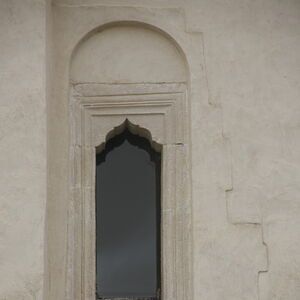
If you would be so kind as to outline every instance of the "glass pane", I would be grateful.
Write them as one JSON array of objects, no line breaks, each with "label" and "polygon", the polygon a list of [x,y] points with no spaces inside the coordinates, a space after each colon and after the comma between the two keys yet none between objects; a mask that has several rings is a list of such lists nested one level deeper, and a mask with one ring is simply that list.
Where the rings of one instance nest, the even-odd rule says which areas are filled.
[{"label": "glass pane", "polygon": [[126,129],[123,133],[108,141],[104,150],[97,155],[96,178],[96,272],[97,298],[156,298],[157,291],[160,287],[160,154],[152,149],[148,140],[132,134]]}]

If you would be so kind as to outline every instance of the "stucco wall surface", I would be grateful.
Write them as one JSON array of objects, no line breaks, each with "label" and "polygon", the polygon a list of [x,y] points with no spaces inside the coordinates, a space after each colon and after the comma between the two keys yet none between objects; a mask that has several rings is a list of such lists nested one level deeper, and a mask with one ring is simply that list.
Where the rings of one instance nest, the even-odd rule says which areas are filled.
[{"label": "stucco wall surface", "polygon": [[[125,0],[52,0],[59,21],[54,26],[54,34],[63,32],[66,26],[71,34],[67,37],[62,36],[62,44],[75,33],[63,15],[76,15],[81,8],[88,10],[88,6],[134,6],[138,10],[147,7],[149,15],[156,14],[148,8],[178,8],[178,14],[182,13],[186,31],[201,38],[198,54],[202,58],[199,67],[205,75],[193,97],[189,122],[191,138],[193,255],[194,300],[295,300],[300,298],[300,99],[300,1],[296,0],[185,0]],[[56,219],[51,220],[50,246],[45,244],[44,218],[46,199],[46,97],[45,77],[46,13],[44,0],[0,0],[0,88],[1,92],[0,125],[0,170],[0,300],[42,299],[44,271],[43,252],[48,247],[52,253],[53,273],[45,277],[55,300],[63,300],[64,279],[55,286],[55,278],[59,275],[64,278],[66,227],[62,228],[57,220],[65,220],[67,215],[63,199],[67,197],[68,178],[56,176],[55,169],[67,173],[63,166],[68,158],[68,149],[63,145],[69,134],[67,115],[68,108],[67,89],[64,90],[65,103],[49,98],[53,103],[47,113],[55,126],[47,131],[51,133],[51,143],[56,143],[58,149],[50,153],[50,175],[63,193],[50,206]],[[95,9],[92,17],[78,22],[78,31],[97,25],[98,17]],[[54,95],[59,94],[63,87],[67,66],[56,78],[57,86]],[[53,51],[57,57],[63,57],[66,47],[60,51],[61,44],[54,44]],[[58,189],[54,188],[50,191],[54,200]],[[104,12],[98,14],[104,19],[111,17]],[[197,74],[189,74],[192,79]]]},{"label": "stucco wall surface", "polygon": [[[194,9],[187,8],[187,18],[190,28],[197,29],[204,33],[205,54],[210,102],[212,106],[219,107],[222,112],[222,134],[229,143],[232,174],[232,186],[226,193],[228,213],[230,222],[237,223],[248,221],[249,225],[262,222],[263,240],[267,248],[268,263],[264,271],[260,272],[258,280],[259,299],[279,299],[292,300],[300,298],[300,204],[299,198],[300,176],[300,12],[300,2],[296,0],[279,1],[265,0],[263,1],[193,1]],[[227,262],[228,269],[232,270],[241,263],[241,257],[248,257],[250,262],[253,258],[250,249],[245,248],[239,253],[242,243],[237,243]],[[227,270],[218,277],[211,276],[211,289],[205,299],[225,299],[222,295],[223,287],[219,291],[213,282],[227,282]],[[243,276],[241,270],[228,281],[232,291],[237,290]],[[248,297],[249,291],[244,290],[241,294],[230,299],[257,299],[256,296]],[[214,259],[215,264],[224,264],[224,253],[217,250],[217,255]],[[198,294],[205,288],[201,283],[201,264],[198,264],[199,287]],[[201,243],[201,229],[195,232],[195,239]],[[209,273],[213,274],[218,267],[210,268]],[[235,225],[245,229],[247,225]],[[238,203],[238,210],[232,209]],[[198,253],[198,261],[203,260]]]},{"label": "stucco wall surface", "polygon": [[45,6],[44,1],[19,0],[0,0],[0,7],[0,166],[1,173],[0,182],[0,300],[29,299],[42,299],[44,264],[44,218],[46,198],[46,136],[45,127],[46,123],[45,96]]}]

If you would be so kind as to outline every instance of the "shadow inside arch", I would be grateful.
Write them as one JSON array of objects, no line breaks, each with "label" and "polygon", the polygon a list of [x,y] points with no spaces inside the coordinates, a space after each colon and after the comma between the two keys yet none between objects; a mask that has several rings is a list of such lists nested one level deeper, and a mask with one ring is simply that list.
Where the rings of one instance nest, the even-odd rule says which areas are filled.
[{"label": "shadow inside arch", "polygon": [[114,127],[106,136],[105,142],[99,145],[96,149],[97,157],[101,153],[103,153],[103,159],[105,159],[105,155],[111,150],[115,147],[121,145],[127,138],[133,145],[137,145],[142,148],[147,149],[150,147],[156,152],[162,152],[162,145],[153,140],[151,133],[148,129],[141,127],[132,123],[126,118],[124,122],[118,126]]}]

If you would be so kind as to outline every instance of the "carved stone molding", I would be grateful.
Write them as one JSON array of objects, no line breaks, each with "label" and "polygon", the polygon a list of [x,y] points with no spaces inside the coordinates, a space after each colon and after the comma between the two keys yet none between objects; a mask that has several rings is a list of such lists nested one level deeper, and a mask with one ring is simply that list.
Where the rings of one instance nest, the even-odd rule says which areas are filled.
[{"label": "carved stone molding", "polygon": [[[94,225],[88,221],[93,219],[94,171],[95,147],[106,141],[106,136],[114,127],[123,123],[126,118],[132,123],[140,126],[151,132],[153,140],[163,146],[163,179],[165,205],[164,218],[165,224],[169,224],[165,234],[171,236],[163,242],[163,249],[168,249],[168,255],[164,254],[165,260],[163,274],[163,299],[193,299],[193,282],[194,269],[192,249],[191,176],[191,137],[190,122],[192,114],[198,118],[201,105],[207,105],[207,89],[204,69],[202,34],[190,33],[186,31],[184,11],[177,8],[157,8],[101,5],[96,7],[84,6],[67,6],[53,5],[53,63],[51,67],[53,75],[53,84],[49,106],[49,162],[50,163],[48,201],[51,205],[48,215],[47,259],[49,263],[47,267],[47,299],[87,300],[94,299],[94,266],[90,254],[94,245],[89,233],[94,231]],[[142,62],[134,69],[142,72],[134,73],[131,66],[125,69],[136,75],[130,82],[109,77],[101,77],[104,73],[102,68],[91,63],[92,70],[104,80],[90,80],[89,73],[82,72],[82,68],[76,68],[77,77],[72,73],[74,61],[82,62],[81,57],[76,61],[76,55],[86,46],[89,39],[98,36],[111,28],[129,27],[152,31],[151,35],[157,42],[154,48],[149,47],[157,54],[152,62],[156,63],[156,75],[149,79],[148,64]],[[165,67],[156,61],[162,51],[171,63]],[[94,51],[106,62],[101,47]],[[142,48],[140,55],[148,54],[148,49]],[[136,56],[129,52],[129,56],[135,61]],[[128,41],[117,45],[127,45]],[[179,60],[176,65],[173,57]]]},{"label": "carved stone molding", "polygon": [[80,300],[95,300],[95,294],[95,162],[96,148],[105,142],[108,134],[115,127],[121,124],[127,119],[132,123],[144,128],[150,132],[152,140],[162,145],[162,208],[161,212],[162,244],[162,300],[191,299],[192,266],[191,247],[191,211],[189,187],[189,174],[187,166],[188,157],[188,150],[186,120],[186,86],[182,84],[170,84],[128,85],[113,85],[113,92],[109,91],[108,87],[95,84],[73,85],[70,99],[72,120],[71,137],[71,205],[68,224],[70,236],[68,251],[69,256],[68,267],[69,272],[68,276],[69,280],[67,299]]}]

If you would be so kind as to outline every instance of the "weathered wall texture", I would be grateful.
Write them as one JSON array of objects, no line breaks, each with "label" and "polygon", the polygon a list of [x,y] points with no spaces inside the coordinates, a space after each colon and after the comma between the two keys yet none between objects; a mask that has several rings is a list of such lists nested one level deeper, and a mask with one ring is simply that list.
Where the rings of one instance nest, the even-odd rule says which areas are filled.
[{"label": "weathered wall texture", "polygon": [[[281,1],[265,0],[263,1],[194,1],[198,9],[188,10],[188,18],[189,26],[204,31],[205,55],[208,79],[209,99],[212,106],[220,107],[222,111],[223,134],[231,149],[232,187],[227,193],[227,202],[229,210],[229,220],[236,223],[246,219],[250,223],[262,223],[264,239],[268,249],[268,264],[266,273],[260,273],[259,284],[260,299],[286,299],[291,300],[300,298],[300,203],[299,198],[300,176],[300,42],[300,2],[296,0]],[[227,282],[232,292],[246,287],[246,283],[240,286],[243,280],[242,269],[233,277],[228,278],[241,263],[242,259],[254,260],[250,249],[242,248],[239,241],[229,254],[225,256],[221,239],[216,239],[216,244],[210,251],[217,254],[211,258],[215,264],[227,266],[223,273],[211,278],[211,293],[203,299],[224,299],[221,294],[223,289],[216,282]],[[232,294],[231,299],[258,299],[253,296],[248,298],[250,290],[244,290],[239,296]],[[201,244],[201,228],[194,234]],[[242,205],[238,210],[229,209],[238,203]],[[219,266],[215,266],[207,273],[214,274]],[[247,231],[247,225],[235,225],[243,230]],[[198,259],[203,260],[199,254]]]},{"label": "weathered wall texture", "polygon": [[[201,64],[199,68],[204,75],[190,105],[190,114],[193,216],[194,300],[295,300],[300,298],[300,83],[300,0],[227,0],[152,0],[53,0],[53,34],[63,32],[71,23],[64,23],[64,14],[77,13],[81,7],[91,5],[134,6],[138,10],[144,7],[168,8],[177,7],[185,23],[186,31],[199,36],[202,41],[199,53]],[[46,98],[45,75],[47,62],[45,53],[47,34],[45,0],[0,0],[0,82],[1,98],[0,117],[1,169],[0,190],[0,300],[43,299],[43,277],[46,283],[45,296],[52,288],[51,300],[63,300],[64,280],[53,286],[55,279],[60,273],[64,277],[67,231],[66,227],[61,228],[58,223],[67,218],[66,203],[68,178],[58,176],[67,170],[63,167],[69,156],[64,143],[68,136],[68,101],[62,103],[55,98],[65,84],[67,65],[55,65],[55,58],[65,55],[59,44],[49,44],[48,51],[55,53],[51,66],[58,71],[55,90],[49,87],[48,119],[50,140],[48,162],[50,182],[56,182],[57,189],[49,187],[49,199],[55,199],[56,194],[61,195],[47,206],[52,219],[48,220],[48,246],[45,241],[46,182]],[[79,32],[97,22],[97,12],[91,18],[77,19]],[[51,268],[45,267],[43,254],[46,247],[50,253]],[[65,89],[62,94],[66,98],[69,92]],[[91,74],[92,80],[100,74]],[[103,11],[101,18],[108,18]],[[119,35],[118,40],[126,44]],[[190,74],[192,81],[196,74]]]},{"label": "weathered wall texture", "polygon": [[45,70],[45,1],[21,0],[0,0],[0,168],[1,172],[0,181],[0,294],[0,300],[29,299],[42,299],[43,288],[44,258],[44,234],[46,194],[46,129]]}]

